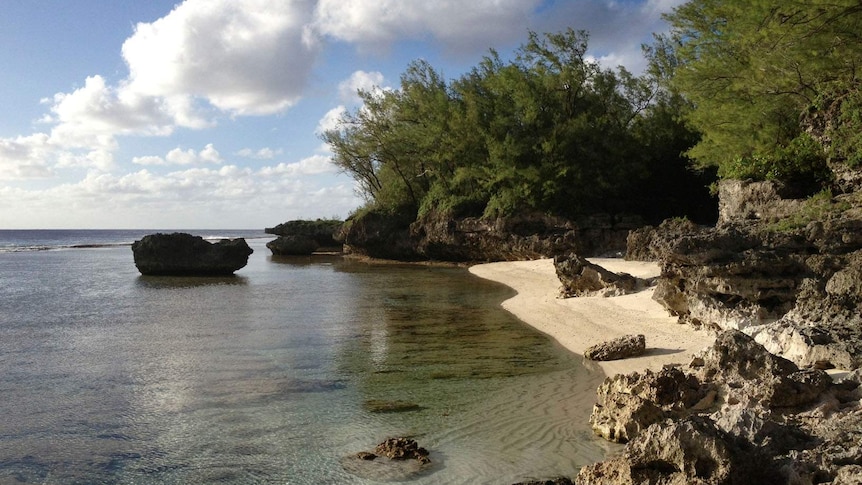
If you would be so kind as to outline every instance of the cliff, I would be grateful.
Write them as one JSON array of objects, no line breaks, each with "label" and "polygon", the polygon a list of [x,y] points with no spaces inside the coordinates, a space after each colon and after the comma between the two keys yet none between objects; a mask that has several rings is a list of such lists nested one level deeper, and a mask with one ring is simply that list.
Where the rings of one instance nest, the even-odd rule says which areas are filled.
[{"label": "cliff", "polygon": [[621,254],[625,249],[628,232],[644,224],[639,217],[597,215],[572,221],[563,218],[534,213],[493,219],[469,217],[453,218],[437,213],[426,214],[417,220],[408,212],[401,214],[385,214],[369,212],[346,222],[337,238],[344,242],[346,252],[375,258],[418,261],[423,260],[466,262],[508,261],[545,258],[572,251],[589,256],[611,253]]}]

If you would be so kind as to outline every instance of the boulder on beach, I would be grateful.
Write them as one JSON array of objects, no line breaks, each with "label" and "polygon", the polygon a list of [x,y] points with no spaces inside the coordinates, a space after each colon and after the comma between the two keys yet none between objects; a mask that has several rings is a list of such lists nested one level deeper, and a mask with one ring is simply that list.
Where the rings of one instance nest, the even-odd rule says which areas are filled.
[{"label": "boulder on beach", "polygon": [[168,234],[159,233],[146,236],[132,244],[135,265],[143,275],[188,276],[219,276],[230,275],[244,267],[253,251],[244,239],[224,239],[214,243],[210,243],[201,237],[183,233]]},{"label": "boulder on beach", "polygon": [[637,335],[627,335],[608,341],[594,345],[587,349],[584,354],[585,358],[596,361],[606,361],[624,359],[639,356],[644,354],[646,348],[645,337],[642,333]]}]

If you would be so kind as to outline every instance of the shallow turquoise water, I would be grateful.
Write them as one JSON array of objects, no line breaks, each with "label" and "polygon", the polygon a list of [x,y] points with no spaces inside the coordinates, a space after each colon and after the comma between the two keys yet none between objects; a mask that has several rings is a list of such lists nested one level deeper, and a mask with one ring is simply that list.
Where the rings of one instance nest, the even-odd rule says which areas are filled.
[{"label": "shallow turquoise water", "polygon": [[[0,253],[0,463],[0,482],[50,483],[375,483],[396,477],[380,467],[355,469],[345,458],[391,436],[411,435],[432,452],[433,467],[423,474],[407,478],[410,483],[507,483],[532,477],[575,474],[580,465],[601,458],[604,446],[590,435],[585,421],[598,377],[585,372],[576,358],[498,307],[511,290],[475,278],[462,269],[356,263],[334,258],[272,259],[262,240],[250,240],[255,252],[235,279],[145,278],[136,273],[129,247]],[[374,406],[393,402],[412,406],[409,412],[382,413]]]}]

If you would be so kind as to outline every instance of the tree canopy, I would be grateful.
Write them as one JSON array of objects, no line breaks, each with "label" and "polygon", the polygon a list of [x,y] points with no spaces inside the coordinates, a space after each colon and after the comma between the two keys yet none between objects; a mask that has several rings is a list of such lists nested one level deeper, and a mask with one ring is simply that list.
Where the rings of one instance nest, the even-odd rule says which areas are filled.
[{"label": "tree canopy", "polygon": [[[752,0],[745,2],[726,0],[690,0],[666,16],[672,28],[670,35],[659,39],[657,53],[653,58],[654,67],[665,74],[670,86],[692,103],[693,109],[686,113],[686,119],[702,137],[689,153],[699,164],[717,166],[721,175],[728,177],[772,178],[821,184],[828,178],[827,159],[853,165],[862,162],[862,115],[858,76],[862,61],[862,4],[856,0]],[[814,122],[820,116],[820,127]]]},{"label": "tree canopy", "polygon": [[[686,103],[661,88],[656,75],[634,76],[622,68],[607,70],[587,55],[588,34],[570,29],[561,33],[540,35],[533,32],[509,62],[493,51],[468,73],[450,82],[425,61],[415,61],[403,72],[399,90],[361,92],[364,106],[343,116],[339,128],[325,132],[322,137],[332,147],[334,164],[356,179],[361,193],[372,207],[385,210],[411,210],[420,215],[432,211],[461,215],[503,215],[523,211],[536,211],[568,216],[598,213],[638,213],[655,219],[684,214],[694,206],[678,199],[691,196],[690,186],[705,192],[706,182],[687,170],[687,160],[681,155],[698,137],[683,125],[676,114]],[[668,185],[686,186],[682,191],[668,190]],[[645,213],[654,206],[656,214]]]}]

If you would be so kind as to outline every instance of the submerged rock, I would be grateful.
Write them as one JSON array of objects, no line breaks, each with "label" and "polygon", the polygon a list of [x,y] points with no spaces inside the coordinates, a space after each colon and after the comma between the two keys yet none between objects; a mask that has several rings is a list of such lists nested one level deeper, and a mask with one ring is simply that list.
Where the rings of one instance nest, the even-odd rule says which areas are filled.
[{"label": "submerged rock", "polygon": [[403,481],[431,471],[431,461],[427,450],[419,446],[415,440],[403,437],[390,438],[378,444],[372,452],[363,451],[343,459],[342,464],[346,471],[358,476],[379,481]]},{"label": "submerged rock", "polygon": [[132,244],[132,248],[135,265],[143,275],[195,276],[217,276],[230,275],[244,267],[253,251],[243,238],[230,240],[226,239],[213,243],[208,242],[201,237],[183,233],[162,234],[158,233],[145,236]]}]

